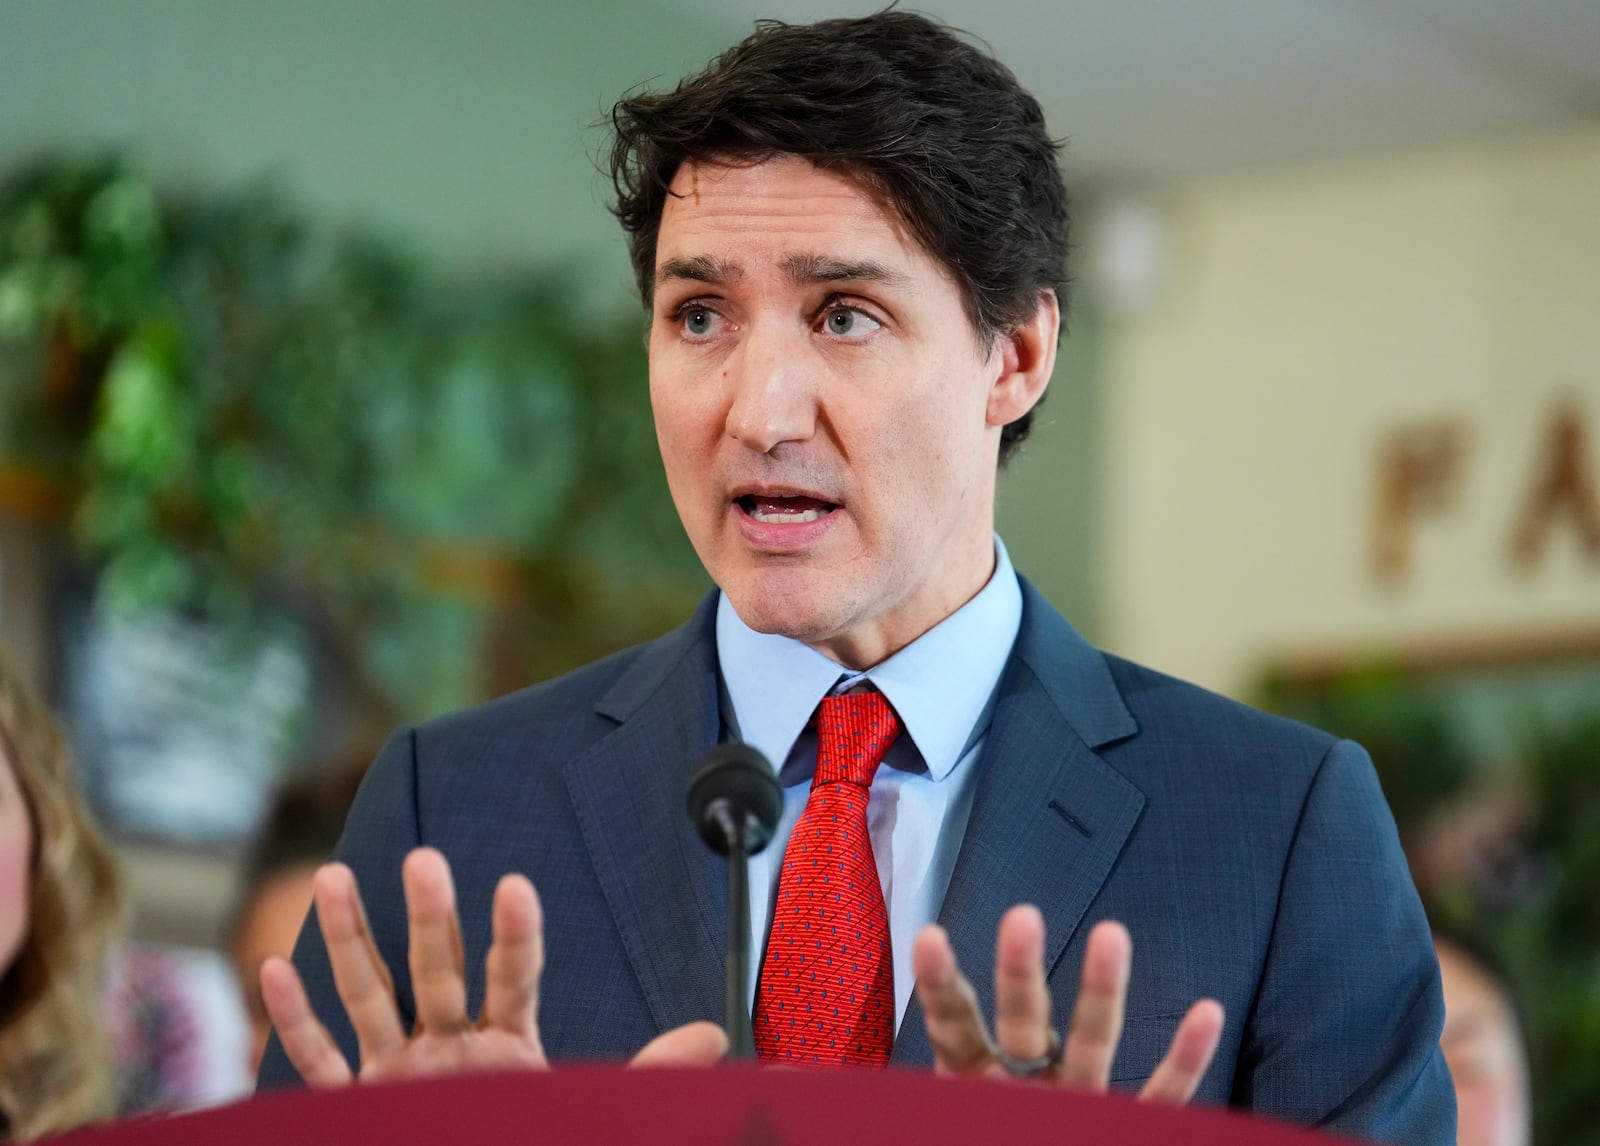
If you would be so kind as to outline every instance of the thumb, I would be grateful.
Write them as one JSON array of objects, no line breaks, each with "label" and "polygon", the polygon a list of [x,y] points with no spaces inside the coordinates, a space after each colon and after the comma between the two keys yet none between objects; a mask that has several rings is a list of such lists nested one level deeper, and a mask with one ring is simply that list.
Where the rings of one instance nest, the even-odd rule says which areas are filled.
[{"label": "thumb", "polygon": [[630,1062],[630,1067],[697,1067],[714,1065],[724,1058],[728,1049],[728,1038],[721,1028],[709,1022],[695,1022],[674,1029],[659,1036],[644,1047]]}]

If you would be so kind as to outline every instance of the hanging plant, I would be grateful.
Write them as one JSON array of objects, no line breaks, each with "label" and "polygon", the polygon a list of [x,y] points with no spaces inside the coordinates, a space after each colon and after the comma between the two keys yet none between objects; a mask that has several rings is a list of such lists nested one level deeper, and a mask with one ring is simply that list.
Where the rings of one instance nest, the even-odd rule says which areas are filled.
[{"label": "hanging plant", "polygon": [[642,339],[637,317],[601,325],[577,316],[557,275],[447,279],[388,240],[314,226],[270,190],[212,196],[164,194],[124,162],[43,163],[0,186],[0,459],[52,477],[72,492],[71,535],[97,571],[100,600],[117,615],[178,608],[244,629],[288,596],[331,616],[372,688],[406,719],[476,700],[658,631],[682,614],[704,584],[665,491],[648,412]]}]

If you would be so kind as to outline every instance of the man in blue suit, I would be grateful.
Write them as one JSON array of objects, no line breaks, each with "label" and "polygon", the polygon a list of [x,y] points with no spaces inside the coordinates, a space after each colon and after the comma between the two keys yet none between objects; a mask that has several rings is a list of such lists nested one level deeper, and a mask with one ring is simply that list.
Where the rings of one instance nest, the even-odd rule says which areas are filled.
[{"label": "man in blue suit", "polygon": [[[751,862],[753,949],[768,955],[750,985],[760,1035],[789,988],[780,930],[861,918],[812,916],[802,852],[818,845],[824,792],[836,792],[832,712],[865,705],[889,726],[861,777],[857,856],[878,878],[850,884],[855,910],[876,920],[863,949],[817,940],[818,958],[873,961],[861,987],[895,1032],[879,1059],[978,1074],[1009,1073],[1181,1103],[1193,1095],[1381,1141],[1452,1142],[1454,1100],[1437,1041],[1443,1014],[1430,938],[1370,764],[1360,749],[1106,655],[1089,646],[1014,570],[992,527],[996,471],[1020,443],[1053,369],[1065,292],[1066,198],[1038,104],[992,59],[920,16],[894,12],[803,27],[765,26],[673,92],[619,103],[611,171],[650,325],[650,392],[666,474],[683,524],[718,588],[680,630],[535,688],[395,735],[364,786],[293,962],[263,968],[263,992],[283,1040],[263,1066],[264,1086],[302,1077],[316,1085],[460,1067],[595,1057],[700,1062],[720,1055],[724,875],[682,812],[689,773],[710,747],[736,737],[761,748],[779,770],[786,803],[774,845]],[[1073,1017],[1064,1042],[1053,1033],[1051,1014]],[[988,967],[995,973],[970,984],[957,967]]]}]

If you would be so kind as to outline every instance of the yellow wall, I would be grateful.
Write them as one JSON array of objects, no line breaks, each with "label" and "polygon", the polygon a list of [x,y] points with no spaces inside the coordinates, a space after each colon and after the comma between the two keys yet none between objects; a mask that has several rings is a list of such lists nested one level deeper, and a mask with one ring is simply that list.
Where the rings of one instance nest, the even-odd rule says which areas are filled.
[{"label": "yellow wall", "polygon": [[[1561,395],[1575,396],[1589,427],[1588,462],[1600,480],[1600,123],[1575,131],[1285,174],[1233,178],[1181,187],[1165,200],[1171,258],[1166,286],[1156,310],[1111,329],[1105,340],[1107,424],[1103,634],[1111,648],[1224,691],[1243,692],[1264,661],[1288,649],[1405,643],[1438,637],[1467,638],[1600,624],[1600,563],[1583,557],[1573,529],[1562,531],[1533,575],[1517,574],[1507,556],[1515,521],[1534,481],[1547,422]],[[1371,575],[1370,546],[1378,448],[1385,432],[1438,416],[1460,419],[1470,435],[1457,506],[1418,525],[1410,579],[1386,588]]]}]

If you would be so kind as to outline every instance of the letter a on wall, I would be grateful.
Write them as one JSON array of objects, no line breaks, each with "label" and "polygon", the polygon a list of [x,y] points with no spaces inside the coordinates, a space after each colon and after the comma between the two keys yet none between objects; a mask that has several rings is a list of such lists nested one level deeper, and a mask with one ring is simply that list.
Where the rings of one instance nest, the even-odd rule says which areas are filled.
[{"label": "letter a on wall", "polygon": [[1543,451],[1543,467],[1518,520],[1510,549],[1513,564],[1526,572],[1537,567],[1557,523],[1570,523],[1577,531],[1587,559],[1600,563],[1600,499],[1589,449],[1587,429],[1576,403],[1568,402],[1559,407],[1550,425]]}]

